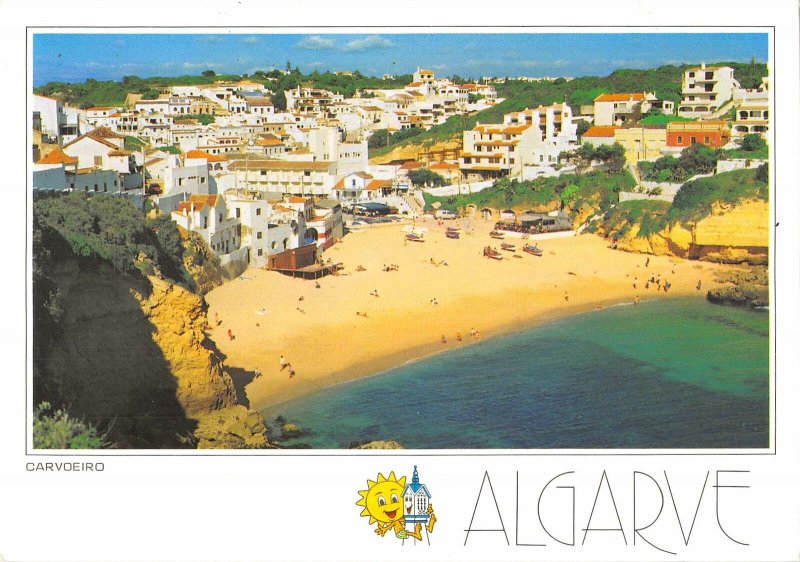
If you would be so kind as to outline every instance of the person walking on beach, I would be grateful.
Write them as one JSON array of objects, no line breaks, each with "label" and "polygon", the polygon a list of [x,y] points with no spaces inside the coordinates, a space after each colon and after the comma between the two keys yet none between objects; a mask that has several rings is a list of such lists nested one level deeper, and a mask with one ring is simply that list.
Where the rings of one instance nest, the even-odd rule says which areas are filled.
[{"label": "person walking on beach", "polygon": [[444,344],[442,345],[447,344],[447,339],[445,335],[443,334],[441,337],[441,343]]},{"label": "person walking on beach", "polygon": [[459,342],[463,341],[462,340],[462,334],[459,332],[457,332],[456,335],[456,340]]},{"label": "person walking on beach", "polygon": [[296,374],[294,369],[293,369],[291,365],[289,365],[288,368],[289,379],[293,378],[295,375]]},{"label": "person walking on beach", "polygon": [[280,357],[281,372],[282,371],[290,364],[288,362],[282,354]]},{"label": "person walking on beach", "polygon": [[640,299],[638,295],[637,295],[634,300],[634,305],[637,306],[640,304]]},{"label": "person walking on beach", "polygon": [[635,289],[637,289],[638,281],[638,277],[636,277],[634,278],[633,287]]},{"label": "person walking on beach", "polygon": [[698,281],[696,288],[698,291],[701,290],[702,286],[702,282],[703,281],[699,280]]},{"label": "person walking on beach", "polygon": [[231,329],[229,328],[227,332],[227,337],[228,335],[229,340],[233,340],[234,338],[233,334]]},{"label": "person walking on beach", "polygon": [[650,257],[647,257],[646,261],[645,268],[649,267],[650,259]]},{"label": "person walking on beach", "polygon": [[215,312],[215,326],[217,326],[221,324],[221,321],[219,320],[219,316],[218,312]]}]

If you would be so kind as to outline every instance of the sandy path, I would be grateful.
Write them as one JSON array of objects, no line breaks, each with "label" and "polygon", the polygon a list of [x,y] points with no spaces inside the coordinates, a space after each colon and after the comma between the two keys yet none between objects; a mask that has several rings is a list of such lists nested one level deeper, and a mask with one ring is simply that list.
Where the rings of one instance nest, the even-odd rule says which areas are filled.
[{"label": "sandy path", "polygon": [[[500,242],[487,236],[492,224],[481,221],[473,222],[473,229],[458,240],[446,239],[443,227],[429,221],[423,225],[429,228],[425,243],[405,243],[400,225],[382,226],[347,235],[343,241],[327,251],[325,257],[345,264],[343,275],[320,278],[320,289],[314,283],[262,270],[250,269],[244,274],[245,280],[235,280],[207,294],[211,322],[218,313],[221,324],[207,333],[226,357],[225,364],[237,374],[239,387],[244,387],[251,407],[259,408],[310,393],[319,388],[376,372],[433,353],[474,342],[468,333],[474,326],[483,339],[552,318],[610,303],[632,301],[637,294],[643,300],[690,294],[699,296],[713,285],[714,272],[725,266],[666,257],[650,257],[650,269],[645,269],[646,256],[610,250],[607,241],[593,235],[540,241],[545,256],[535,257],[517,250],[518,259],[506,251],[501,262],[482,257],[482,248],[488,244],[499,247]],[[673,284],[669,294],[643,287],[649,273],[658,273]],[[280,354],[284,355],[298,373],[291,381],[286,370],[280,371]],[[258,380],[236,369],[262,371]],[[399,271],[383,272],[383,264],[398,264]],[[703,291],[696,291],[697,280],[702,280]],[[638,290],[633,289],[634,277],[639,279]],[[457,342],[456,333],[461,332],[464,341]],[[510,239],[520,249],[523,241]],[[355,312],[366,312],[367,318],[357,316]],[[228,340],[228,328],[236,337]],[[367,271],[355,271],[361,264]],[[379,297],[369,294],[376,289]]]}]

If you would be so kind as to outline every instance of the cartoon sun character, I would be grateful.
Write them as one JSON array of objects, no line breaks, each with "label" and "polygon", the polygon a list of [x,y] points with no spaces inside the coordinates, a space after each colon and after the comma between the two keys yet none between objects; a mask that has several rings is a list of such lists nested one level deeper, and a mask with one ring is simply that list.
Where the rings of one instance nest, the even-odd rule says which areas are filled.
[{"label": "cartoon sun character", "polygon": [[[367,490],[359,490],[360,499],[355,504],[364,507],[360,515],[364,517],[369,517],[369,524],[377,523],[376,534],[383,537],[389,529],[394,530],[395,536],[400,539],[412,538],[422,541],[422,526],[421,522],[416,522],[413,532],[406,529],[405,515],[406,503],[403,495],[406,488],[406,477],[402,477],[398,480],[392,470],[387,478],[378,473],[377,482],[367,479]],[[428,505],[426,512],[429,516],[427,527],[429,533],[433,531],[433,526],[436,520],[432,505]]]}]

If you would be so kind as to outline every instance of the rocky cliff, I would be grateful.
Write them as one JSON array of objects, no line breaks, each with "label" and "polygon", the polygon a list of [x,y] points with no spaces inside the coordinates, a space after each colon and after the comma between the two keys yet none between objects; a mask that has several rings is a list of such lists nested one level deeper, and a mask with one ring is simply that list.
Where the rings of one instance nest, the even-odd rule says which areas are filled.
[{"label": "rocky cliff", "polygon": [[72,413],[109,432],[109,440],[124,448],[230,447],[267,447],[266,430],[259,415],[238,404],[235,387],[218,354],[205,336],[206,306],[201,297],[163,278],[121,273],[109,267],[82,267],[77,260],[71,259],[60,263],[54,274],[63,311],[58,334],[36,363],[35,370],[39,384],[34,399],[67,404]]},{"label": "rocky cliff", "polygon": [[398,146],[388,153],[384,155],[370,158],[370,164],[385,164],[397,160],[422,160],[426,151],[432,152],[445,150],[460,149],[461,143],[458,137],[453,140],[426,145],[422,144],[405,144]]},{"label": "rocky cliff", "polygon": [[713,205],[711,214],[695,224],[677,224],[646,237],[638,237],[639,225],[634,224],[626,234],[616,241],[619,249],[657,255],[672,255],[684,258],[695,259],[725,263],[745,263],[753,265],[763,265],[768,263],[770,230],[769,203],[761,200],[747,200],[734,205],[717,202]]}]

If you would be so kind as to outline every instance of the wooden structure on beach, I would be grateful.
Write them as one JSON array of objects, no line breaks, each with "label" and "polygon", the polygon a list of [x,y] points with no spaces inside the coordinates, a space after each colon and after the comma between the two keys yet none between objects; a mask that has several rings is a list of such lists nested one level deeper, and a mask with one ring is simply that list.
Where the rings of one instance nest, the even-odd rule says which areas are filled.
[{"label": "wooden structure on beach", "polygon": [[266,269],[306,279],[316,279],[337,271],[342,268],[342,263],[318,263],[317,256],[317,248],[316,244],[307,244],[307,245],[292,249],[269,256],[267,262]]}]

